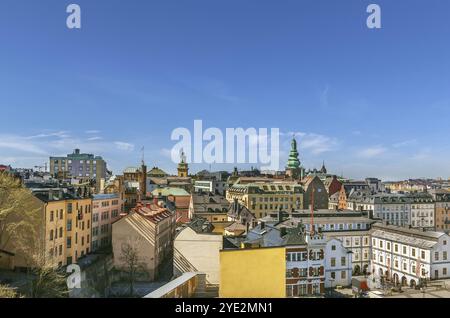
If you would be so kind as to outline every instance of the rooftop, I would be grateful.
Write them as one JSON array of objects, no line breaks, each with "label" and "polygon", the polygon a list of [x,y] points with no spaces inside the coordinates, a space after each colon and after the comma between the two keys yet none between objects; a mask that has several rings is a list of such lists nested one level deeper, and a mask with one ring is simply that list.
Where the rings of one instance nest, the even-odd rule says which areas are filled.
[{"label": "rooftop", "polygon": [[152,195],[155,196],[180,196],[190,196],[190,194],[185,190],[181,188],[169,187],[165,187],[167,188],[158,188],[152,191]]}]

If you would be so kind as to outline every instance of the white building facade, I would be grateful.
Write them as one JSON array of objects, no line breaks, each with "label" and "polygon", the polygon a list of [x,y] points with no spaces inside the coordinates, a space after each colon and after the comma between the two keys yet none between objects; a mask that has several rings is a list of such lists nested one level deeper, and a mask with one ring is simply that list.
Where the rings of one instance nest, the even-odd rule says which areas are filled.
[{"label": "white building facade", "polygon": [[413,229],[403,228],[390,225],[376,224],[373,227],[371,236],[372,244],[372,256],[371,263],[372,279],[378,283],[385,281],[391,282],[395,285],[412,286],[417,286],[421,280],[435,280],[445,278],[450,278],[449,272],[450,270],[450,238],[446,233],[428,231],[426,232]]}]

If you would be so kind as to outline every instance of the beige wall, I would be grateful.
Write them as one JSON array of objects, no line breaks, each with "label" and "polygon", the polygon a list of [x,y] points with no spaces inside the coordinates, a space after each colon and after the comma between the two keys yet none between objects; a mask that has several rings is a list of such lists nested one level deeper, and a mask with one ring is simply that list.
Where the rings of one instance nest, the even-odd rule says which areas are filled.
[{"label": "beige wall", "polygon": [[206,280],[211,284],[219,284],[219,273],[220,269],[219,252],[223,246],[223,239],[221,235],[211,234],[198,234],[190,228],[188,227],[181,232],[177,236],[174,243],[174,270],[176,274],[195,271],[206,273]]},{"label": "beige wall", "polygon": [[154,279],[155,275],[156,262],[155,251],[155,231],[154,224],[137,213],[133,213],[112,224],[112,238],[114,266],[120,270],[124,269],[126,264],[121,260],[122,252],[122,246],[125,244],[129,244],[133,246],[138,250],[138,254],[143,267],[148,274],[150,279]]}]

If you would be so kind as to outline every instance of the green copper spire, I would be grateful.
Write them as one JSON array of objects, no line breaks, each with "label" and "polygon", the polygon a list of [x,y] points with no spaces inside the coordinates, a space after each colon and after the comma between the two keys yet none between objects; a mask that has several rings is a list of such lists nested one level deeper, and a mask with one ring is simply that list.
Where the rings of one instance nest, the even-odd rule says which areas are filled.
[{"label": "green copper spire", "polygon": [[292,169],[298,169],[300,166],[300,162],[298,158],[299,154],[297,150],[297,143],[295,137],[293,137],[291,144],[291,148],[288,160],[287,168]]}]

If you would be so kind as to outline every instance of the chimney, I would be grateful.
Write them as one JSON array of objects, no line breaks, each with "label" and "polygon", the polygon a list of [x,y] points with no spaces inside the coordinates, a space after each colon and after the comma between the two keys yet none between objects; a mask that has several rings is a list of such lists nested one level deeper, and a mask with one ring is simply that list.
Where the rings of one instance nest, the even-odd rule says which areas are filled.
[{"label": "chimney", "polygon": [[281,222],[279,223],[283,222],[283,211],[280,209],[278,212],[278,222]]},{"label": "chimney", "polygon": [[286,235],[287,234],[287,230],[286,227],[281,227],[280,230],[280,237],[282,237]]},{"label": "chimney", "polygon": [[74,154],[79,155],[80,153],[80,149],[76,148],[78,149],[74,149]]},{"label": "chimney", "polygon": [[261,223],[261,229],[264,229],[265,227],[265,222],[263,221],[261,221],[260,225]]}]

